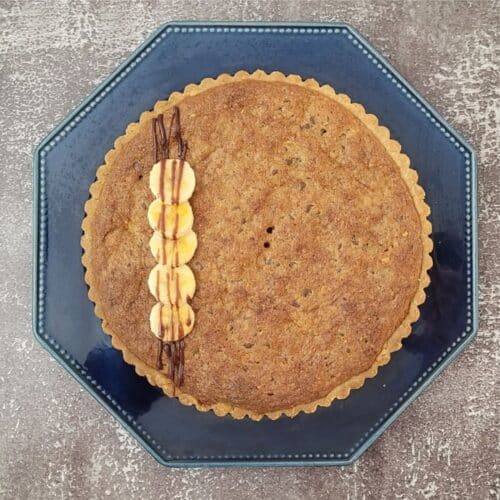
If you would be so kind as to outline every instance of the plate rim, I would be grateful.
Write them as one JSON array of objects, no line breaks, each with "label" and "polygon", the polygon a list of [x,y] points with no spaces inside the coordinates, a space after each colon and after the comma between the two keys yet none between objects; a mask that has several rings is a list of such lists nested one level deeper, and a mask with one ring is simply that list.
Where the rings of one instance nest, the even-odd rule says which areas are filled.
[{"label": "plate rim", "polygon": [[[141,446],[161,464],[170,467],[281,466],[351,465],[371,446],[434,380],[470,343],[477,336],[478,324],[478,275],[477,206],[477,168],[476,153],[471,146],[399,72],[387,59],[376,50],[368,40],[349,24],[341,21],[323,22],[241,22],[219,21],[168,21],[157,28],[133,51],[88,95],[83,98],[80,103],[63,117],[41,141],[34,150],[32,163],[33,173],[32,303],[32,333],[40,345],[111,415],[132,435]],[[208,460],[165,459],[149,441],[153,439],[143,430],[142,434],[130,424],[132,419],[119,411],[116,402],[97,391],[91,377],[84,377],[70,361],[70,356],[61,353],[56,342],[41,335],[40,329],[43,329],[43,296],[45,292],[41,269],[45,263],[44,248],[44,236],[45,222],[41,216],[45,192],[43,165],[46,149],[68,126],[98,96],[103,94],[112,82],[118,81],[128,74],[131,62],[152,49],[152,45],[160,34],[182,32],[189,29],[212,32],[219,28],[233,28],[238,32],[252,32],[262,30],[278,35],[292,29],[311,34],[334,33],[338,30],[360,44],[396,78],[417,100],[422,101],[442,128],[456,139],[469,156],[470,179],[466,185],[470,194],[470,236],[471,284],[471,327],[463,332],[462,337],[434,368],[426,370],[428,372],[405,399],[372,431],[350,454],[329,458],[246,459],[245,457]]]}]

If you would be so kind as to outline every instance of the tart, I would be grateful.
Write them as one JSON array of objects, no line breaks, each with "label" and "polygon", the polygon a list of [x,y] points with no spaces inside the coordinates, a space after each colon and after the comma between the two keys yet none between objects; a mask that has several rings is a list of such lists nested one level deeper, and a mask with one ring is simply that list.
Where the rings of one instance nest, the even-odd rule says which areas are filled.
[{"label": "tart", "polygon": [[[346,397],[389,360],[418,318],[431,265],[430,212],[409,159],[374,116],[328,86],[295,75],[257,71],[207,79],[159,102],[121,135],[99,169],[86,206],[82,242],[86,283],[105,332],[138,374],[184,404],[223,415],[256,420],[308,413]],[[183,199],[161,195],[162,178],[174,179],[188,187]],[[176,301],[169,300],[169,280],[183,280]],[[167,222],[170,212],[185,222],[180,236]],[[180,162],[193,174],[175,174],[174,166]],[[157,280],[164,268],[162,293]]]}]

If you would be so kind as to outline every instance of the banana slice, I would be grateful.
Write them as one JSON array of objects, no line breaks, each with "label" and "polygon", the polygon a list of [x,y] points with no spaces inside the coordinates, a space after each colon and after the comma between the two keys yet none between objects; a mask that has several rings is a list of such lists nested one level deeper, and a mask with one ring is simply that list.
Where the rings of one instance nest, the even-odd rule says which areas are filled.
[{"label": "banana slice", "polygon": [[197,237],[195,232],[190,230],[183,236],[175,240],[163,237],[161,233],[157,231],[154,232],[149,244],[152,253],[156,261],[160,264],[170,267],[178,267],[190,261],[194,255],[197,247]]},{"label": "banana slice", "polygon": [[170,267],[158,264],[151,270],[148,281],[150,293],[163,304],[180,304],[189,300],[194,296],[196,284],[194,275],[192,271],[186,264],[179,267]]},{"label": "banana slice", "polygon": [[188,162],[184,160],[174,159],[166,159],[157,163],[153,167],[150,174],[150,188],[154,196],[169,204],[179,204],[185,202],[192,196],[196,183],[194,171]]},{"label": "banana slice", "polygon": [[150,322],[151,330],[155,336],[165,342],[171,342],[180,340],[189,334],[193,330],[195,316],[193,311],[189,304],[184,303],[179,306],[170,305],[164,305],[158,302],[152,308],[150,316]]},{"label": "banana slice", "polygon": [[170,205],[163,203],[157,198],[150,205],[148,211],[148,220],[151,227],[156,231],[160,231],[168,238],[176,238],[184,235],[192,228],[193,222],[193,214],[192,209],[189,203],[185,202],[178,205]]}]

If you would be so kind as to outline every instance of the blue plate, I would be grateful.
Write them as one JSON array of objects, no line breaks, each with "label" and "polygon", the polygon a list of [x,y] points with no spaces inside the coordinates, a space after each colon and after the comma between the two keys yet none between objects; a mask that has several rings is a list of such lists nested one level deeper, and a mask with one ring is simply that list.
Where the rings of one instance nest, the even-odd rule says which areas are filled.
[{"label": "blue plate", "polygon": [[[264,465],[347,464],[355,460],[368,447],[475,335],[477,322],[476,169],[473,150],[362,36],[346,24],[313,25],[269,24],[173,23],[160,28],[41,143],[34,155],[35,196],[34,275],[34,334],[39,341],[157,460],[166,465]],[[256,69],[296,74],[330,84],[339,92],[346,93],[380,119],[411,158],[432,210],[434,249],[431,282],[419,320],[401,350],[394,354],[390,363],[351,396],[313,414],[256,423],[203,413],[169,398],[135,374],[134,368],[124,363],[121,353],[111,348],[109,338],[103,334],[84,284],[80,242],[83,208],[98,167],[117,136],[155,102],[205,77]]]}]

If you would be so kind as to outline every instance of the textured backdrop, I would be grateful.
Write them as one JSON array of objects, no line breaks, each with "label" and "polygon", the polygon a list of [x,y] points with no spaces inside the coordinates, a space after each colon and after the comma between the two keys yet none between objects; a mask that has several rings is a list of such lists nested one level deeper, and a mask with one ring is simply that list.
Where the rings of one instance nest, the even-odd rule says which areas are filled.
[{"label": "textured backdrop", "polygon": [[[72,496],[90,498],[257,498],[499,498],[499,389],[500,277],[499,102],[499,1],[301,1],[195,0],[159,2],[154,0],[112,1],[0,1],[0,274],[0,498],[64,498]],[[479,159],[480,281],[480,330],[476,341],[456,360],[354,466],[343,468],[169,470],[158,465],[137,443],[38,346],[31,335],[31,236],[32,188],[31,157],[34,146],[160,23],[178,19],[346,21],[362,32],[476,149]]]}]

